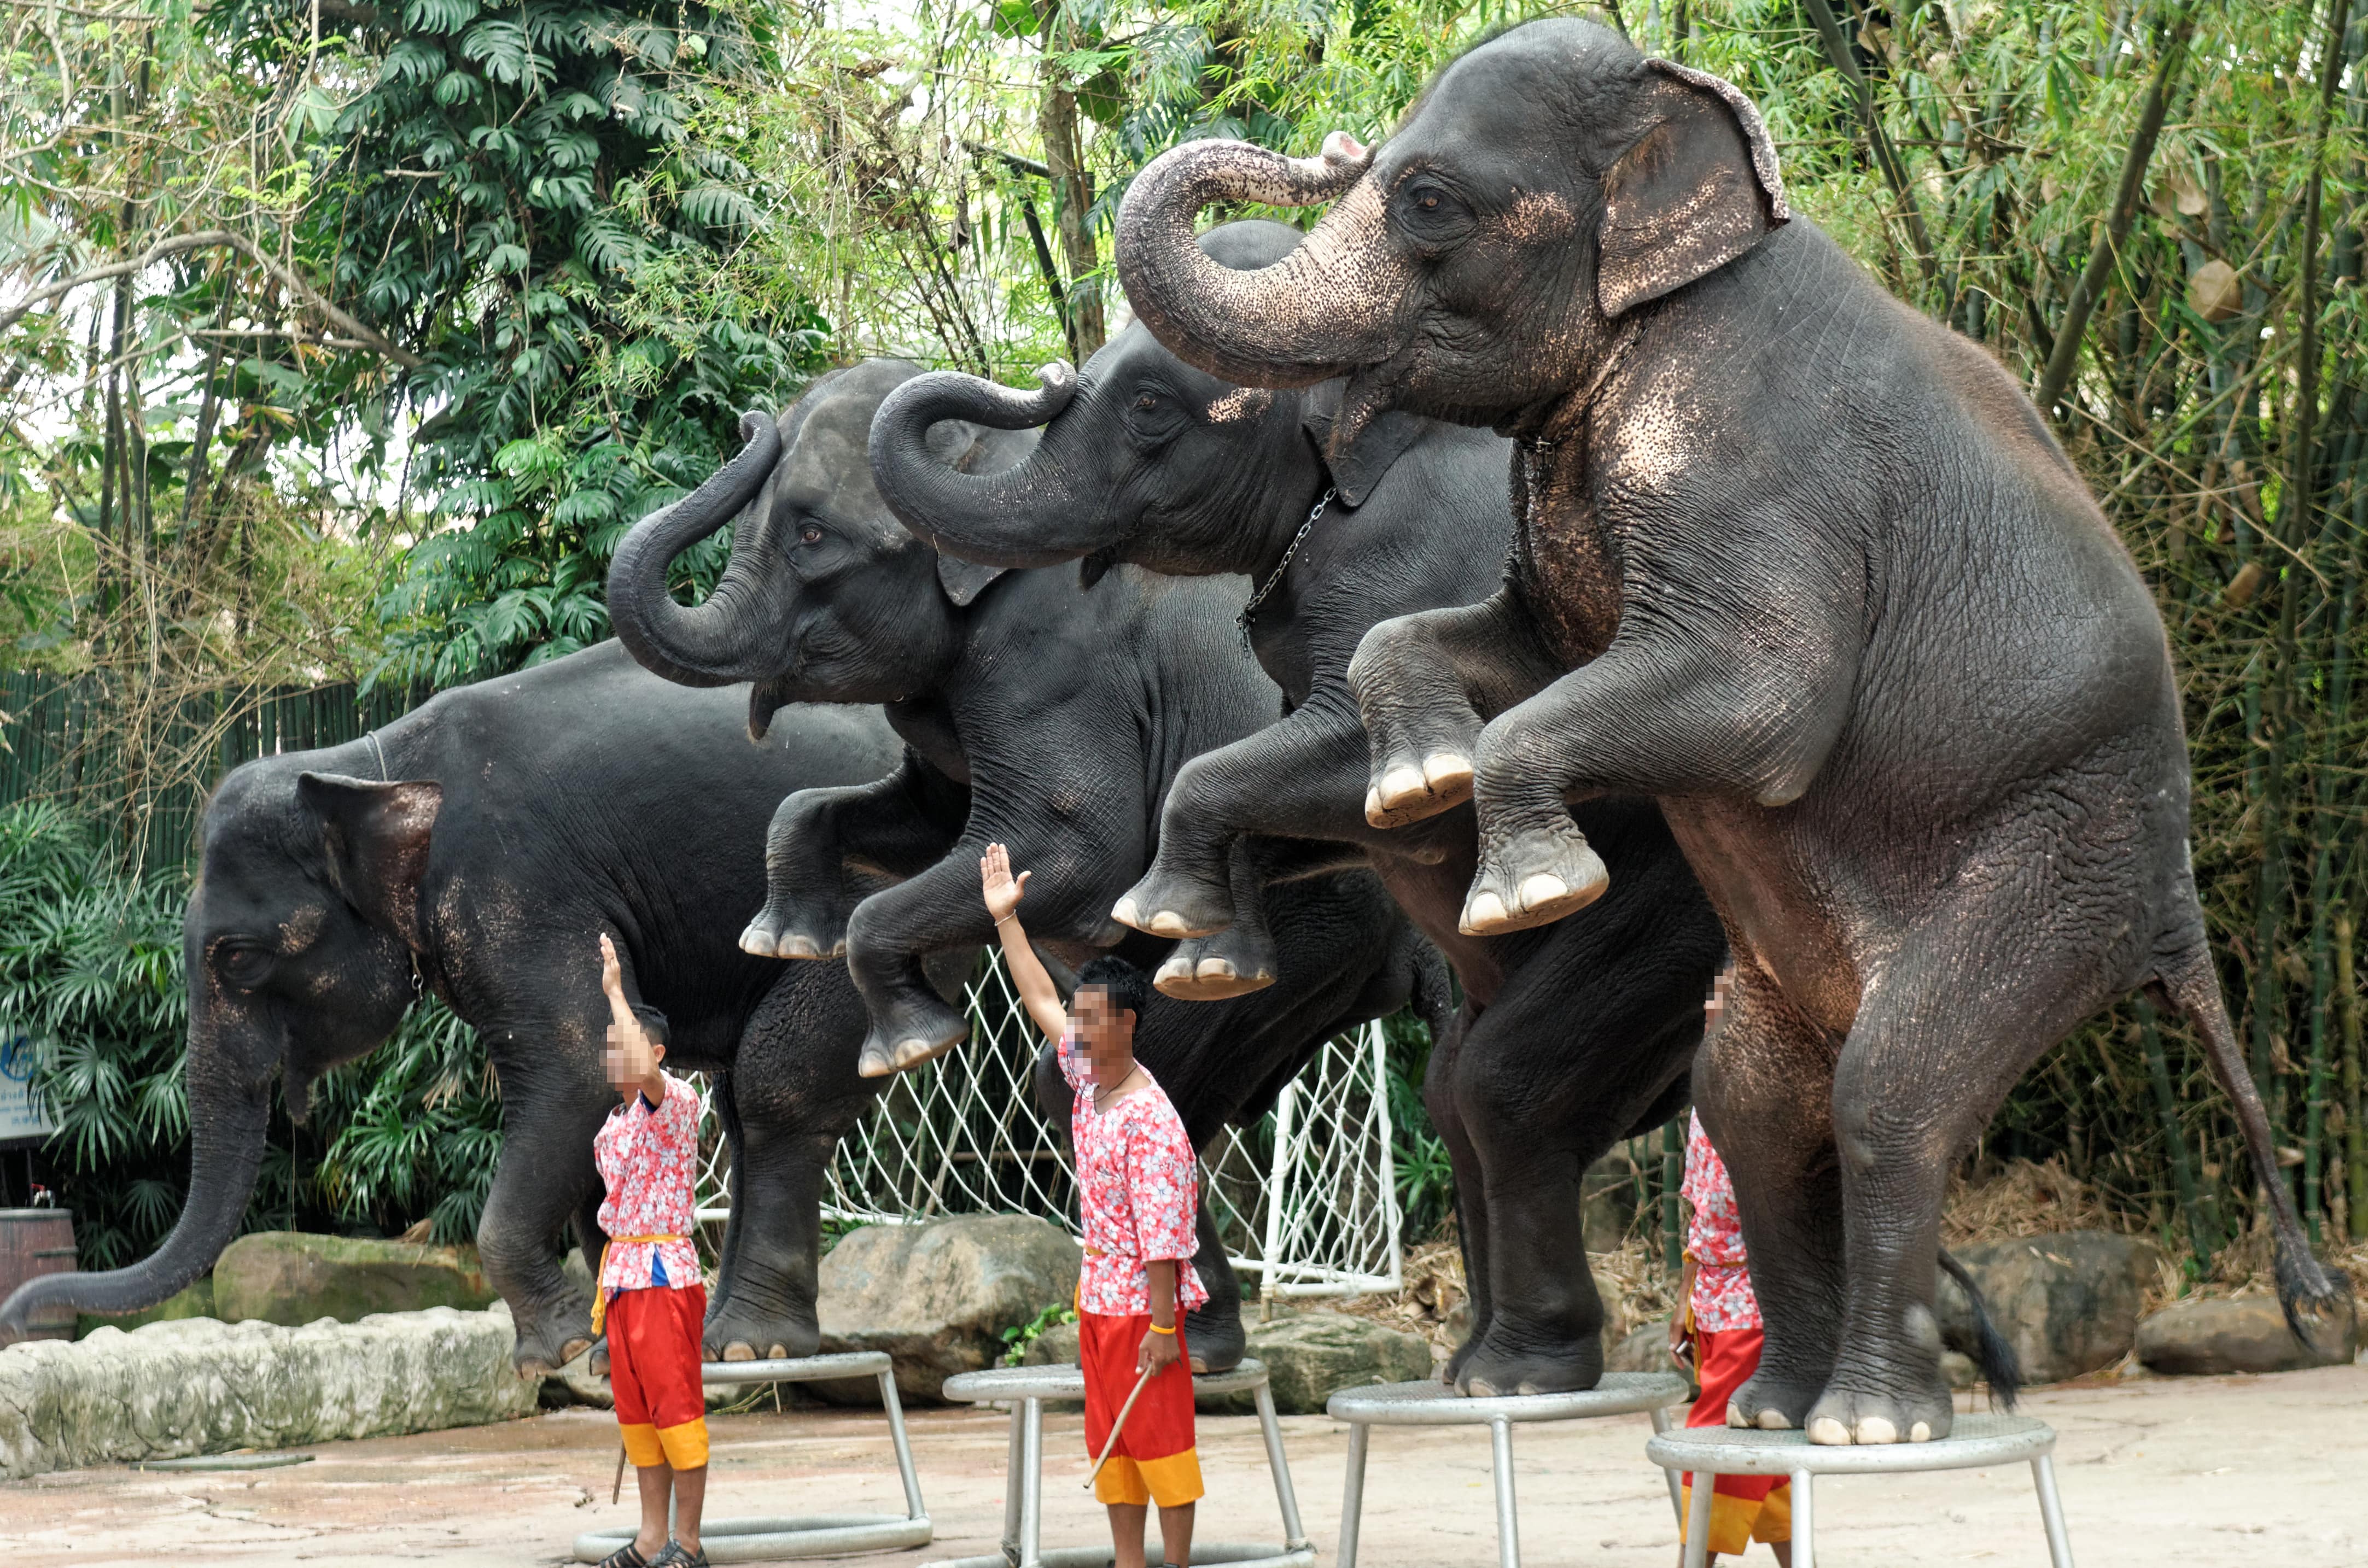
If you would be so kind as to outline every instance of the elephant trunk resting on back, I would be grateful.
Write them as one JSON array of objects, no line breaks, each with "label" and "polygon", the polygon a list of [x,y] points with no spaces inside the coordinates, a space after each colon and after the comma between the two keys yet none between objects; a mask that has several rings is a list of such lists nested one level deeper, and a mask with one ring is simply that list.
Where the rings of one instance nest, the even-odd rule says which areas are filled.
[{"label": "elephant trunk resting on back", "polygon": [[[1768,1338],[1737,1417],[1839,1443],[1944,1436],[1952,1419],[1933,1311],[1939,1214],[1946,1176],[2027,1065],[2089,1015],[2142,984],[2195,1025],[2235,1106],[2277,1229],[2281,1293],[2294,1322],[2334,1290],[2307,1250],[2221,999],[2187,852],[2189,776],[2167,640],[2144,581],[2032,408],[1988,356],[1892,299],[1815,226],[1790,215],[1767,129],[1737,88],[1577,21],[1517,26],[1451,63],[1378,150],[1337,135],[1306,163],[1239,143],[1194,142],[1161,156],[1130,187],[1119,226],[1118,268],[1141,319],[1183,359],[1249,385],[1282,388],[1346,377],[1335,444],[1397,411],[1491,426],[1514,437],[1515,550],[1504,586],[1482,603],[1385,620],[1364,637],[1349,674],[1369,733],[1373,820],[1400,823],[1474,800],[1481,849],[1463,913],[1468,929],[1515,930],[1558,919],[1601,893],[1606,873],[1565,803],[1610,792],[1656,797],[1726,927],[1738,967],[1734,1007],[1695,1073],[1702,1119],[1732,1165]],[[1193,214],[1208,200],[1335,203],[1304,245],[1266,269],[1227,271],[1193,244]]]},{"label": "elephant trunk resting on back", "polygon": [[[1111,903],[1152,859],[1163,798],[1191,757],[1257,730],[1281,712],[1281,696],[1232,635],[1233,585],[1173,582],[1133,569],[1004,572],[940,556],[891,516],[873,487],[865,440],[882,398],[917,372],[909,365],[874,359],[821,380],[778,422],[752,420],[750,448],[690,499],[640,524],[617,554],[609,601],[621,637],[659,673],[694,681],[752,676],[751,725],[760,732],[779,702],[880,700],[906,748],[901,766],[869,785],[796,793],[781,802],[768,840],[768,898],[743,942],[750,950],[818,960],[844,955],[871,1014],[862,1070],[884,1074],[936,1056],[967,1036],[968,1020],[927,983],[920,965],[933,954],[973,949],[994,935],[979,890],[978,860],[988,842],[1006,842],[1030,881],[1030,930],[1050,955],[1070,968],[1111,945],[1160,971],[1163,989],[1209,987],[1232,999],[1185,1006],[1162,996],[1143,1017],[1137,1045],[1197,1133],[1206,1137],[1342,1028],[1396,1010],[1434,958],[1353,858],[1238,838],[1224,856],[1245,916],[1224,934],[1183,945],[1132,932],[1110,919]],[[1036,439],[947,421],[927,433],[941,464],[1023,472]],[[672,554],[732,520],[734,554],[713,597],[695,609],[671,601],[666,574]],[[1195,1346],[1227,1365],[1240,1346],[1223,1267],[1211,1274],[1216,1315],[1195,1319]]]}]

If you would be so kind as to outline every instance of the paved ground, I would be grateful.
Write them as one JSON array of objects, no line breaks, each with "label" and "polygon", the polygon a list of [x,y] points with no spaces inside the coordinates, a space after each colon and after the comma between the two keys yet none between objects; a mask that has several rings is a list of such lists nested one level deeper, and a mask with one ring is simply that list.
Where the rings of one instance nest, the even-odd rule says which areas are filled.
[{"label": "paved ground", "polygon": [[[313,1464],[247,1474],[88,1470],[0,1485],[0,1534],[8,1564],[148,1564],[166,1560],[250,1564],[355,1564],[424,1560],[460,1565],[559,1562],[576,1531],[632,1517],[608,1502],[617,1439],[606,1415],[579,1409],[507,1426],[321,1447]],[[2159,1381],[2045,1391],[2025,1405],[2060,1428],[2060,1482],[2081,1567],[2317,1568],[2368,1564],[2362,1459],[2368,1454],[2368,1367],[2249,1379]],[[1676,1561],[1671,1514],[1661,1479],[1640,1457],[1648,1428],[1642,1416],[1516,1432],[1526,1562],[1667,1568]],[[2026,1469],[1892,1479],[1831,1478],[1819,1484],[1820,1562],[1829,1568],[1941,1562],[2042,1565],[2046,1555]],[[718,1419],[711,1507],[719,1514],[902,1510],[883,1427],[875,1414],[798,1411]],[[1377,1433],[1361,1562],[1378,1568],[1494,1563],[1486,1431],[1468,1427]],[[931,1549],[862,1561],[887,1565],[992,1551],[1000,1525],[1005,1426],[999,1415],[957,1410],[913,1413],[917,1460],[938,1535]],[[1272,1531],[1274,1513],[1254,1421],[1203,1418],[1202,1447],[1212,1500],[1202,1507],[1204,1534],[1239,1540]],[[1336,1534],[1346,1430],[1319,1416],[1285,1420],[1292,1467],[1311,1532],[1327,1552]],[[1075,1415],[1048,1420],[1047,1544],[1091,1542],[1099,1513],[1078,1488],[1086,1469]]]}]

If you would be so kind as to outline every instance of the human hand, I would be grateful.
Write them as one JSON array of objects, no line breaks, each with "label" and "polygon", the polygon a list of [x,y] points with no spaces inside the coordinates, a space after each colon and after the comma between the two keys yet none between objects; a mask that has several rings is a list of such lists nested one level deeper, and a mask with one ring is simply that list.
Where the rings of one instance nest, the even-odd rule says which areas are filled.
[{"label": "human hand", "polygon": [[1014,915],[1024,893],[1025,884],[1033,872],[1021,872],[1015,878],[1011,870],[1008,849],[1001,842],[989,844],[980,862],[984,901],[993,919],[999,923]]},{"label": "human hand", "polygon": [[621,966],[610,937],[603,932],[598,939],[601,957],[601,983],[604,992],[613,1003],[622,1003]]},{"label": "human hand", "polygon": [[1734,969],[1731,965],[1720,971],[1714,979],[1712,995],[1705,1001],[1704,1007],[1705,1014],[1704,1028],[1706,1037],[1719,1027],[1729,1004],[1734,985]]},{"label": "human hand", "polygon": [[1146,1330],[1138,1348],[1137,1366],[1138,1377],[1146,1371],[1157,1372],[1180,1360],[1179,1334]]}]

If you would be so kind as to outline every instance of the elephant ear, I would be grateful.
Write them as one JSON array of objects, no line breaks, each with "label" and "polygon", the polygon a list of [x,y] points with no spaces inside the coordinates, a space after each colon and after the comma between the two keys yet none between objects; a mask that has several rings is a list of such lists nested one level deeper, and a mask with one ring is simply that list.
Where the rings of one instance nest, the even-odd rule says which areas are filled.
[{"label": "elephant ear", "polygon": [[1392,410],[1370,420],[1344,443],[1338,439],[1339,410],[1346,382],[1338,378],[1318,384],[1305,392],[1301,425],[1326,460],[1340,498],[1350,507],[1360,506],[1395,463],[1421,433],[1424,422],[1419,416]]},{"label": "elephant ear", "polygon": [[441,784],[431,781],[377,782],[339,776],[306,772],[298,778],[299,801],[320,820],[331,882],[341,896],[373,924],[393,930],[416,952],[425,946],[416,901],[442,797]]},{"label": "elephant ear", "polygon": [[[930,426],[924,439],[930,455],[949,467],[962,472],[974,472],[988,449],[988,433],[984,427],[961,420],[942,420]],[[942,590],[957,608],[966,608],[1008,569],[972,562],[939,552],[937,557],[937,573]]]},{"label": "elephant ear", "polygon": [[1693,281],[1743,255],[1790,217],[1772,142],[1756,108],[1741,91],[1722,78],[1656,58],[1647,64],[1667,78],[1653,86],[1654,124],[1615,162],[1604,178],[1605,212],[1599,238],[1598,294],[1601,311],[1611,318]]}]

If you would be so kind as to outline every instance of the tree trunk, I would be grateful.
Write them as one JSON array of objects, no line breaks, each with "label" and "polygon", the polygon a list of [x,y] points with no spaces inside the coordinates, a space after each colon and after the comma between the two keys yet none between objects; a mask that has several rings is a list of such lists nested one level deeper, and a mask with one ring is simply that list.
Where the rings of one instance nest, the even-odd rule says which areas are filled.
[{"label": "tree trunk", "polygon": [[1048,17],[1042,39],[1045,48],[1038,123],[1053,194],[1055,223],[1068,276],[1065,291],[1068,335],[1080,365],[1099,349],[1105,340],[1105,320],[1099,283],[1093,276],[1099,264],[1089,220],[1094,195],[1092,176],[1085,165],[1079,132],[1076,93],[1065,71],[1051,51],[1067,30],[1058,12]]}]

